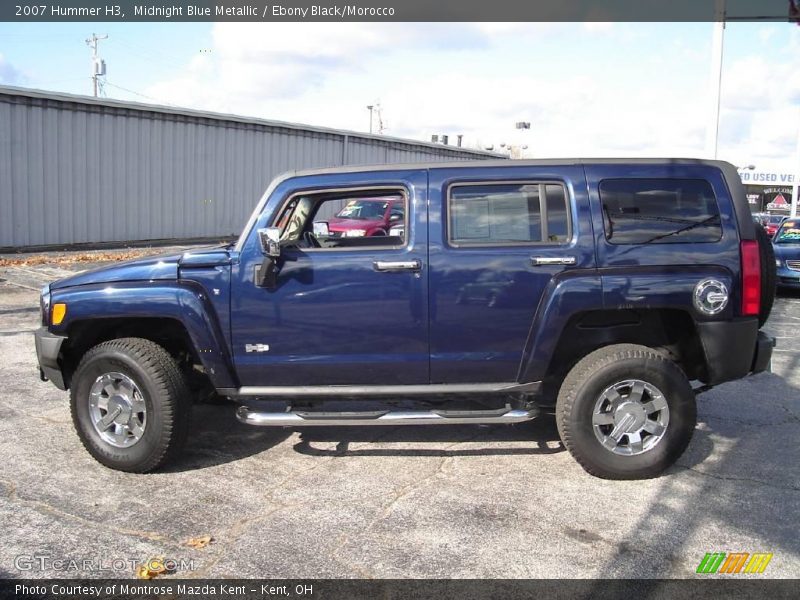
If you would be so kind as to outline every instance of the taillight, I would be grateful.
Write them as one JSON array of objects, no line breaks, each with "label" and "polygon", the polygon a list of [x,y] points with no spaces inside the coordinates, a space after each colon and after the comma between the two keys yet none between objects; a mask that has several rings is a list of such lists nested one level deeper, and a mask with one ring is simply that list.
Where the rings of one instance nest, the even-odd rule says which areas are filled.
[{"label": "taillight", "polygon": [[759,314],[760,310],[761,285],[760,259],[758,242],[751,240],[742,240],[740,246],[742,270],[742,316],[754,316]]}]

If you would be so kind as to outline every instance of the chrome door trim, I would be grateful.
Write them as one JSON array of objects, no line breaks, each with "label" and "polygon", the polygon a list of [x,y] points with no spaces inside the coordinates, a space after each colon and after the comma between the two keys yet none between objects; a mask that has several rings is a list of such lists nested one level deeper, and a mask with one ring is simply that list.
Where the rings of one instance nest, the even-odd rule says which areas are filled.
[{"label": "chrome door trim", "polygon": [[540,388],[540,382],[519,383],[515,382],[500,382],[496,383],[468,383],[393,385],[324,385],[302,386],[245,386],[238,388],[222,388],[217,390],[221,395],[233,397],[239,396],[290,397],[315,396],[333,397],[340,396],[357,396],[418,395],[486,393],[537,393]]}]

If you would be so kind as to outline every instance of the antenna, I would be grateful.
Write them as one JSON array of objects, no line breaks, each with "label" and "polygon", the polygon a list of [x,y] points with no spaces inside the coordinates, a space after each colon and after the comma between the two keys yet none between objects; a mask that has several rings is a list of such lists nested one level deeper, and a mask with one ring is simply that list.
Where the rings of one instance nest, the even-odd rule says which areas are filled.
[{"label": "antenna", "polygon": [[98,96],[98,91],[102,91],[102,83],[98,78],[106,75],[106,63],[98,54],[98,43],[102,40],[108,39],[108,35],[97,36],[94,32],[91,38],[86,39],[86,44],[92,49],[92,72],[93,94],[94,98]]}]

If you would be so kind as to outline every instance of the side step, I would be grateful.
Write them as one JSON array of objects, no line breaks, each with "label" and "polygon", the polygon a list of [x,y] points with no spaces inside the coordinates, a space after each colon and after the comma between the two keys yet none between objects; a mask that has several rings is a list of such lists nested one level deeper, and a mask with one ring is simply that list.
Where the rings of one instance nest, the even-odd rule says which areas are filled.
[{"label": "side step", "polygon": [[420,410],[357,412],[263,412],[253,411],[245,406],[240,406],[236,412],[237,419],[246,424],[264,426],[300,427],[317,426],[366,426],[389,425],[430,425],[453,424],[485,424],[518,423],[531,420],[537,416],[538,412],[536,408],[526,410],[507,407],[495,410],[430,411]]}]

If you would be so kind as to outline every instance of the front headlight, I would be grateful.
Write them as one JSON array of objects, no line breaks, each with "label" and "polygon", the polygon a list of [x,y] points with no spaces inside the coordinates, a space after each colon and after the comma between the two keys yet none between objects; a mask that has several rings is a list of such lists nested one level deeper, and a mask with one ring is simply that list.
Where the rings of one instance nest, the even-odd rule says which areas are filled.
[{"label": "front headlight", "polygon": [[45,326],[49,324],[50,296],[50,292],[49,285],[42,286],[40,297],[40,310],[41,324]]},{"label": "front headlight", "polygon": [[345,233],[345,237],[361,237],[365,236],[366,232],[366,230],[360,229],[353,229],[351,230],[346,230]]},{"label": "front headlight", "polygon": [[776,267],[780,268],[782,265],[781,260],[778,258],[777,257],[775,261],[776,263]]}]

